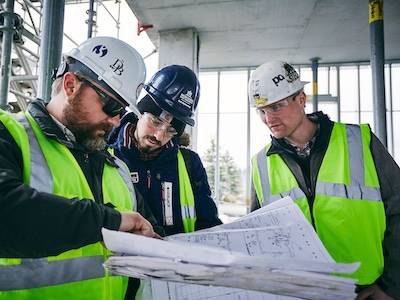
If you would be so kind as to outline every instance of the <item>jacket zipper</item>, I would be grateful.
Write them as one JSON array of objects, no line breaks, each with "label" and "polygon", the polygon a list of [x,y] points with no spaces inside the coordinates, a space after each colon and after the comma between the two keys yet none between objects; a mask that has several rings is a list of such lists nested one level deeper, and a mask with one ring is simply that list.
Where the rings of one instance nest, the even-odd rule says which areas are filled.
[{"label": "jacket zipper", "polygon": [[84,153],[84,162],[88,164],[89,162],[89,154],[88,153]]},{"label": "jacket zipper", "polygon": [[310,169],[313,174],[310,174],[310,187],[308,188],[310,193],[311,199],[310,204],[309,202],[310,213],[312,225],[316,231],[316,229],[314,216],[313,209],[314,203],[316,195],[316,190],[317,176],[318,172],[313,171],[311,164],[311,158],[310,160]]},{"label": "jacket zipper", "polygon": [[151,187],[151,174],[150,170],[147,170],[147,188],[150,189]]}]

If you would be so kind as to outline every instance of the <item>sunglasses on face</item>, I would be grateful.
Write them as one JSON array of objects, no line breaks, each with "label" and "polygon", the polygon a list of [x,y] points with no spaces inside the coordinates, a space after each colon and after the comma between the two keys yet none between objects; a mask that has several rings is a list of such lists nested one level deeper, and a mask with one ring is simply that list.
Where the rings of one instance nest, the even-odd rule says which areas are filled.
[{"label": "sunglasses on face", "polygon": [[124,112],[125,106],[120,103],[112,97],[107,94],[98,87],[84,77],[78,76],[78,79],[86,85],[87,85],[93,89],[97,94],[100,98],[103,103],[103,105],[102,109],[104,113],[111,117],[116,117],[114,116],[120,115]]},{"label": "sunglasses on face", "polygon": [[177,131],[167,122],[166,122],[155,116],[150,113],[145,112],[144,115],[145,119],[146,117],[147,124],[151,126],[154,129],[159,130],[163,130],[165,134],[169,137],[172,137],[177,135]]},{"label": "sunglasses on face", "polygon": [[266,114],[277,113],[281,111],[289,105],[291,101],[294,101],[295,99],[299,94],[300,93],[297,93],[287,98],[277,102],[269,105],[265,107],[257,109],[257,111],[260,115],[264,116]]}]

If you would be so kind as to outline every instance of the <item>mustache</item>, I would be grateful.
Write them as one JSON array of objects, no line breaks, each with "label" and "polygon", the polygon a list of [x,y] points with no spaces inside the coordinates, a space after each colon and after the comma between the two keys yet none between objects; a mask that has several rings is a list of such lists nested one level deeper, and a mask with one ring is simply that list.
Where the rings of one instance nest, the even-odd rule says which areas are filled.
[{"label": "mustache", "polygon": [[107,135],[108,134],[113,130],[113,128],[115,127],[109,124],[103,124],[102,126],[101,124],[101,128],[99,125],[100,128],[98,129],[101,129],[105,131]]},{"label": "mustache", "polygon": [[147,135],[149,136],[145,136],[145,138],[150,140],[154,143],[160,146],[161,146],[161,142],[158,140],[153,136]]}]

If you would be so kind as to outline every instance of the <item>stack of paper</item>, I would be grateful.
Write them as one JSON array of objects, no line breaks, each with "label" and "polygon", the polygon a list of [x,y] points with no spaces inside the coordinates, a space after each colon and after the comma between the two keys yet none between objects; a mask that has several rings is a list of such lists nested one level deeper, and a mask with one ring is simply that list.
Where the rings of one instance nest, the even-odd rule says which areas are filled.
[{"label": "stack of paper", "polygon": [[[291,299],[295,297],[309,299],[354,299],[354,280],[331,275],[331,273],[352,273],[358,268],[358,264],[338,264],[334,262],[322,244],[312,227],[307,221],[298,207],[290,198],[284,198],[268,206],[264,207],[232,223],[189,234],[181,234],[169,237],[168,241],[152,239],[126,233],[102,230],[106,247],[123,255],[111,257],[104,265],[114,273],[134,277],[155,279],[147,287],[153,299]],[[288,297],[275,296],[271,294],[292,296]],[[210,285],[219,287],[205,287]]]}]

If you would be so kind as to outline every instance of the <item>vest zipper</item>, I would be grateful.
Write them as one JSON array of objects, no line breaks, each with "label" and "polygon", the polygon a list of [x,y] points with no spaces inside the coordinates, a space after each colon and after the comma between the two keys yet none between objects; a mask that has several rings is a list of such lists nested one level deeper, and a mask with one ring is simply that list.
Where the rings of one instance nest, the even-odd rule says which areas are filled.
[{"label": "vest zipper", "polygon": [[147,188],[150,189],[151,187],[151,174],[150,170],[147,170]]},{"label": "vest zipper", "polygon": [[309,201],[308,201],[310,212],[311,219],[312,225],[316,232],[315,220],[313,211],[313,207],[316,195],[316,190],[317,178],[318,172],[313,171],[311,163],[312,163],[310,158],[310,173],[313,173],[311,174],[310,175],[310,187],[308,188],[310,195],[311,196]]},{"label": "vest zipper", "polygon": [[88,164],[89,162],[89,154],[88,153],[84,153],[84,162]]}]

